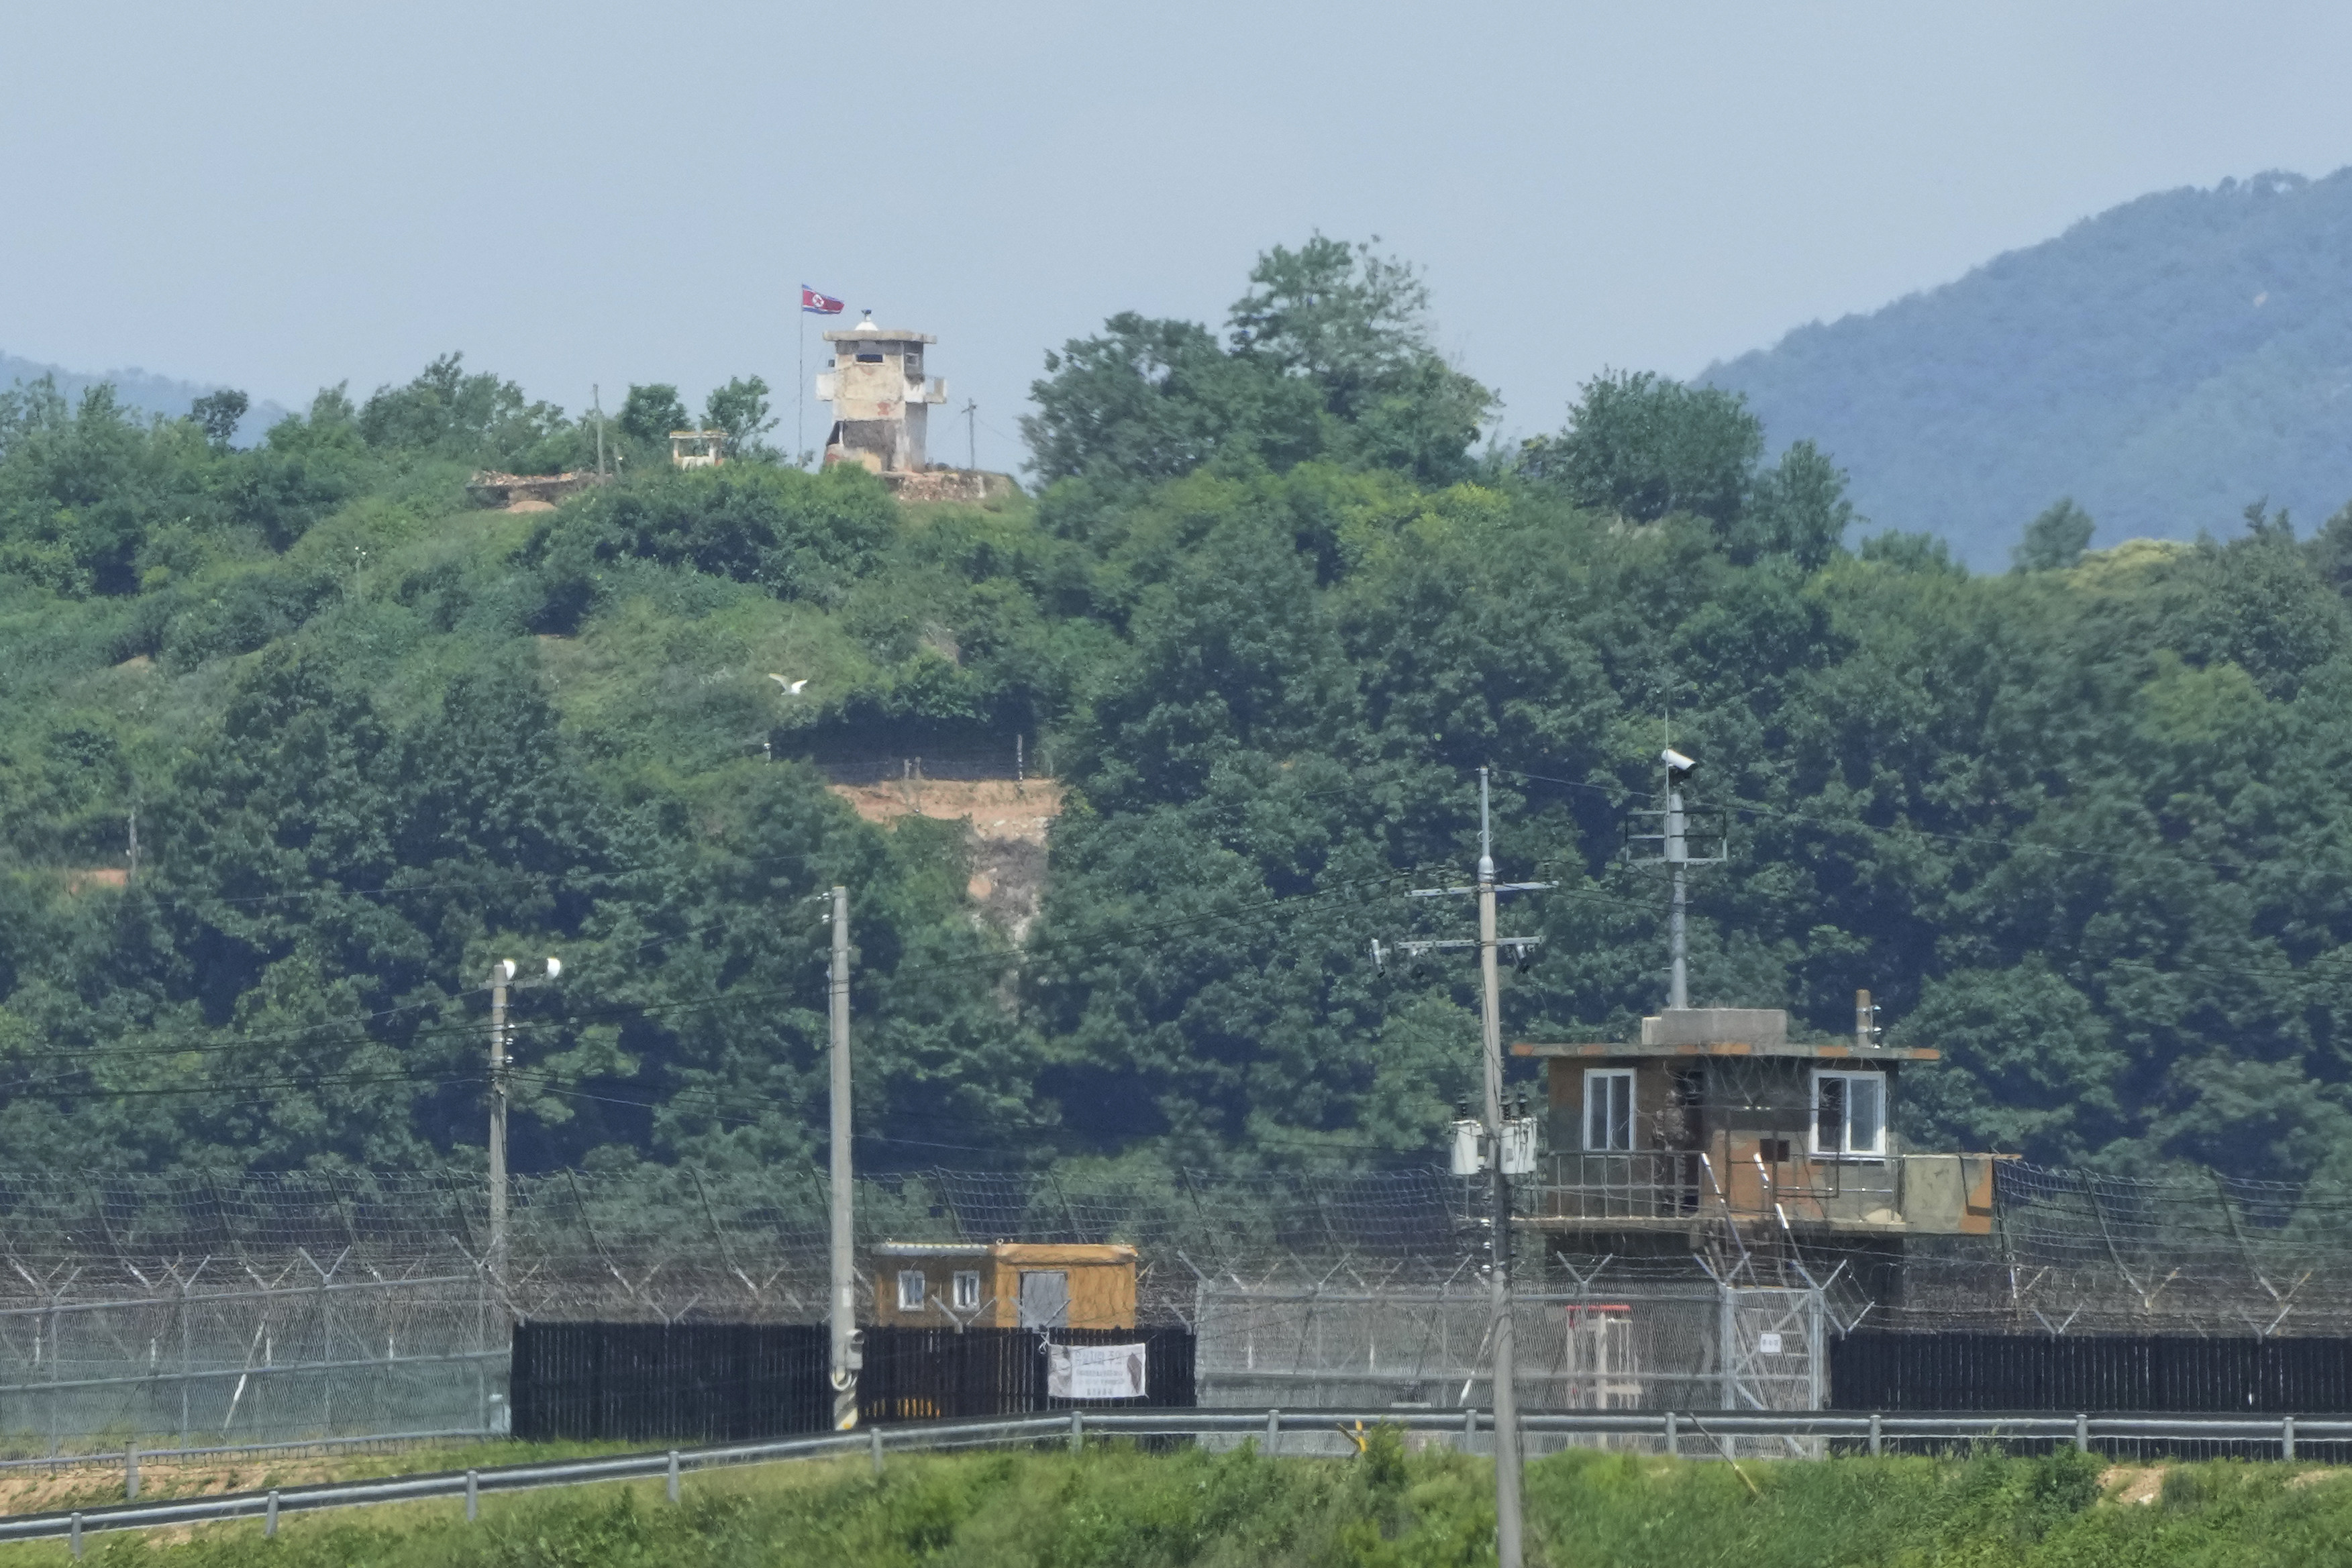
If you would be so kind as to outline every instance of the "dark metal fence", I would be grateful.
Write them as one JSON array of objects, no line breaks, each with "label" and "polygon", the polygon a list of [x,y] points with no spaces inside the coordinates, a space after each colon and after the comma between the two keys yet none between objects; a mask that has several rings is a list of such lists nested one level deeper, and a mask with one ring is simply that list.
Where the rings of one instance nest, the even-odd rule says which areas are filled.
[{"label": "dark metal fence", "polygon": [[[727,1442],[824,1430],[831,1422],[826,1332],[822,1325],[565,1323],[531,1322],[516,1328],[510,1379],[514,1436],[526,1439]],[[1015,1415],[1074,1407],[1191,1406],[1193,1403],[1194,1336],[1182,1329],[1055,1331],[1053,1340],[1064,1344],[1144,1343],[1147,1395],[1141,1401],[1076,1401],[1049,1397],[1043,1340],[1031,1329],[867,1328],[859,1385],[861,1420],[874,1423]]]},{"label": "dark metal fence", "polygon": [[1195,1336],[1182,1328],[1053,1331],[1052,1340],[1060,1344],[1144,1343],[1146,1396],[1142,1400],[1089,1401],[1049,1397],[1044,1342],[1034,1329],[971,1328],[960,1333],[945,1328],[891,1327],[866,1330],[860,1387],[861,1410],[866,1419],[887,1421],[978,1417],[1071,1408],[1191,1407],[1194,1403]]},{"label": "dark metal fence", "polygon": [[509,1384],[514,1437],[529,1440],[732,1441],[825,1429],[831,1424],[827,1333],[823,1326],[787,1324],[673,1324],[527,1322],[515,1328]]},{"label": "dark metal fence", "polygon": [[[2352,1408],[2352,1339],[2092,1335],[2079,1336],[1856,1332],[1829,1344],[1830,1406],[1841,1410],[2050,1413],[2093,1410],[2270,1416]],[[2210,1445],[2190,1438],[2157,1444],[2166,1452],[2186,1456],[2207,1452]],[[2343,1444],[2309,1445],[2311,1457],[2347,1458]],[[2122,1439],[2098,1444],[2102,1449],[2139,1451],[2144,1440]]]},{"label": "dark metal fence", "polygon": [[2252,1414],[2352,1408],[2352,1339],[2211,1338],[2179,1336],[2071,1336],[1855,1332],[1830,1345],[1831,1406],[1841,1409],[1922,1410],[2123,1410],[2150,1412]]}]

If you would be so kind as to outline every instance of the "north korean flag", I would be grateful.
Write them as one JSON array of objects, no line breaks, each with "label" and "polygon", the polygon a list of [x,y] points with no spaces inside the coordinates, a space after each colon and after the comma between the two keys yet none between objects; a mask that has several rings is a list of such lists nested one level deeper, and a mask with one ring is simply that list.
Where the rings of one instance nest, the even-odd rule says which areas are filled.
[{"label": "north korean flag", "polygon": [[804,312],[829,315],[841,313],[845,308],[843,300],[828,297],[803,285],[801,290],[801,308]]}]

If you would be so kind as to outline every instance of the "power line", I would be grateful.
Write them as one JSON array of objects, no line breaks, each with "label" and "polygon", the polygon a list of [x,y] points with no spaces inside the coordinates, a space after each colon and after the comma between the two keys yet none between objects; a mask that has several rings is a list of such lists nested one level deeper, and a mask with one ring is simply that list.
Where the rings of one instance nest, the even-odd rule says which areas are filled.
[{"label": "power line", "polygon": [[[1811,825],[1876,834],[1892,834],[1979,847],[2002,848],[2014,852],[2033,852],[2117,861],[2149,858],[2147,852],[2039,843],[2029,840],[1984,834],[1952,833],[1905,824],[1874,824],[1857,817],[1834,817],[1801,812],[1742,796],[1720,797],[1718,809]],[[1496,770],[1516,778],[1591,791],[1612,799],[1655,799],[1655,794],[1619,785],[1564,779],[1504,768]],[[2168,853],[2157,856],[2174,863],[2203,865],[2240,873],[2258,869],[2264,862],[2225,860]]]},{"label": "power line", "polygon": [[[1144,946],[1146,937],[1191,927],[1238,925],[1280,914],[1283,908],[1399,881],[1414,874],[1410,869],[1272,897],[1238,909],[1213,910],[1150,924],[1130,924],[1109,931],[1013,951],[976,954],[965,958],[899,966],[881,973],[894,979],[971,969],[1000,970],[1027,964],[1039,953],[1094,952]],[[471,1022],[411,1031],[396,1042],[364,1033],[320,1040],[319,1034],[436,1004],[421,1002],[274,1033],[199,1044],[169,1041],[134,1050],[106,1046],[51,1053],[92,1062],[190,1054],[220,1054],[277,1043],[309,1040],[320,1047],[408,1044],[442,1038],[472,1038],[480,1025]],[[803,984],[784,988],[742,988],[699,997],[562,1011],[516,1022],[522,1029],[677,1015],[786,998],[804,993]],[[442,999],[453,1003],[467,993],[457,993]]]},{"label": "power line", "polygon": [[[1007,951],[995,950],[879,971],[887,983],[953,971],[1032,968],[1056,958],[1146,946],[1171,934],[1229,927],[1294,915],[1300,907],[1416,875],[1416,867],[1334,883],[1234,907],[1221,907],[1148,924],[1133,923]],[[470,1022],[410,1031],[392,1041],[364,1030],[369,1022],[458,1002],[467,993],[458,992],[310,1025],[224,1040],[210,1035],[167,1037],[136,1048],[121,1041],[58,1053],[92,1063],[157,1056],[227,1054],[284,1042],[311,1041],[326,1047],[414,1043],[471,1035],[479,1027]],[[784,988],[741,988],[706,996],[571,1009],[535,1019],[520,1027],[541,1028],[624,1019],[648,1019],[797,997],[808,988],[804,983]],[[2105,967],[2142,968],[2160,975],[2183,971],[2337,983],[2335,977],[2298,970],[2116,958],[2101,961]],[[619,950],[622,955],[696,938],[748,917],[739,909],[697,926],[649,937]],[[1360,781],[1328,789],[1202,804],[1215,810],[1246,809],[1276,798],[1309,799],[1362,792],[1368,787]],[[1591,888],[1560,888],[1559,897],[1647,912],[1654,901],[1615,896]],[[1514,769],[1513,776],[1609,794],[1642,793]],[[1913,831],[1927,837],[1957,837],[1783,812],[1783,817],[1873,831]],[[735,862],[740,865],[803,862],[821,857],[813,853]],[[1537,865],[1578,864],[1580,856],[1543,857]],[[87,1095],[142,1092],[84,1088],[76,1092]],[[341,1039],[320,1039],[330,1030],[361,1030]],[[602,880],[643,873],[583,873]],[[1735,803],[1746,809],[1774,810],[1735,798]],[[1744,896],[1769,895],[1769,889],[1748,889]],[[2003,843],[1981,838],[1966,841]]]}]

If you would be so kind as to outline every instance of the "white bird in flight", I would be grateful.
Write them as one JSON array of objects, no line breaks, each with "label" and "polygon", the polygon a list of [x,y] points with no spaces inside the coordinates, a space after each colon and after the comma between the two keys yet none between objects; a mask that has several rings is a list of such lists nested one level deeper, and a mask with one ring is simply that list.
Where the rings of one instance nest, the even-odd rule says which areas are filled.
[{"label": "white bird in flight", "polygon": [[809,683],[809,679],[789,680],[781,674],[772,673],[768,677],[782,685],[787,694],[795,695],[800,695]]}]

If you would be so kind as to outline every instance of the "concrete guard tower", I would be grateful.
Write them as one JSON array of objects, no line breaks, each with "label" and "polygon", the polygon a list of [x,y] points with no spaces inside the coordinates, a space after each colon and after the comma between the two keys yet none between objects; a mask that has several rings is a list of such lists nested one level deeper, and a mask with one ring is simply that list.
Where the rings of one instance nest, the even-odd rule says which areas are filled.
[{"label": "concrete guard tower", "polygon": [[875,326],[868,311],[856,328],[822,334],[833,349],[835,368],[816,377],[816,397],[835,404],[835,419],[824,447],[823,463],[854,462],[877,474],[917,473],[927,467],[926,435],[928,406],[947,402],[945,379],[927,379],[924,372],[925,348],[937,340],[930,335]]}]

